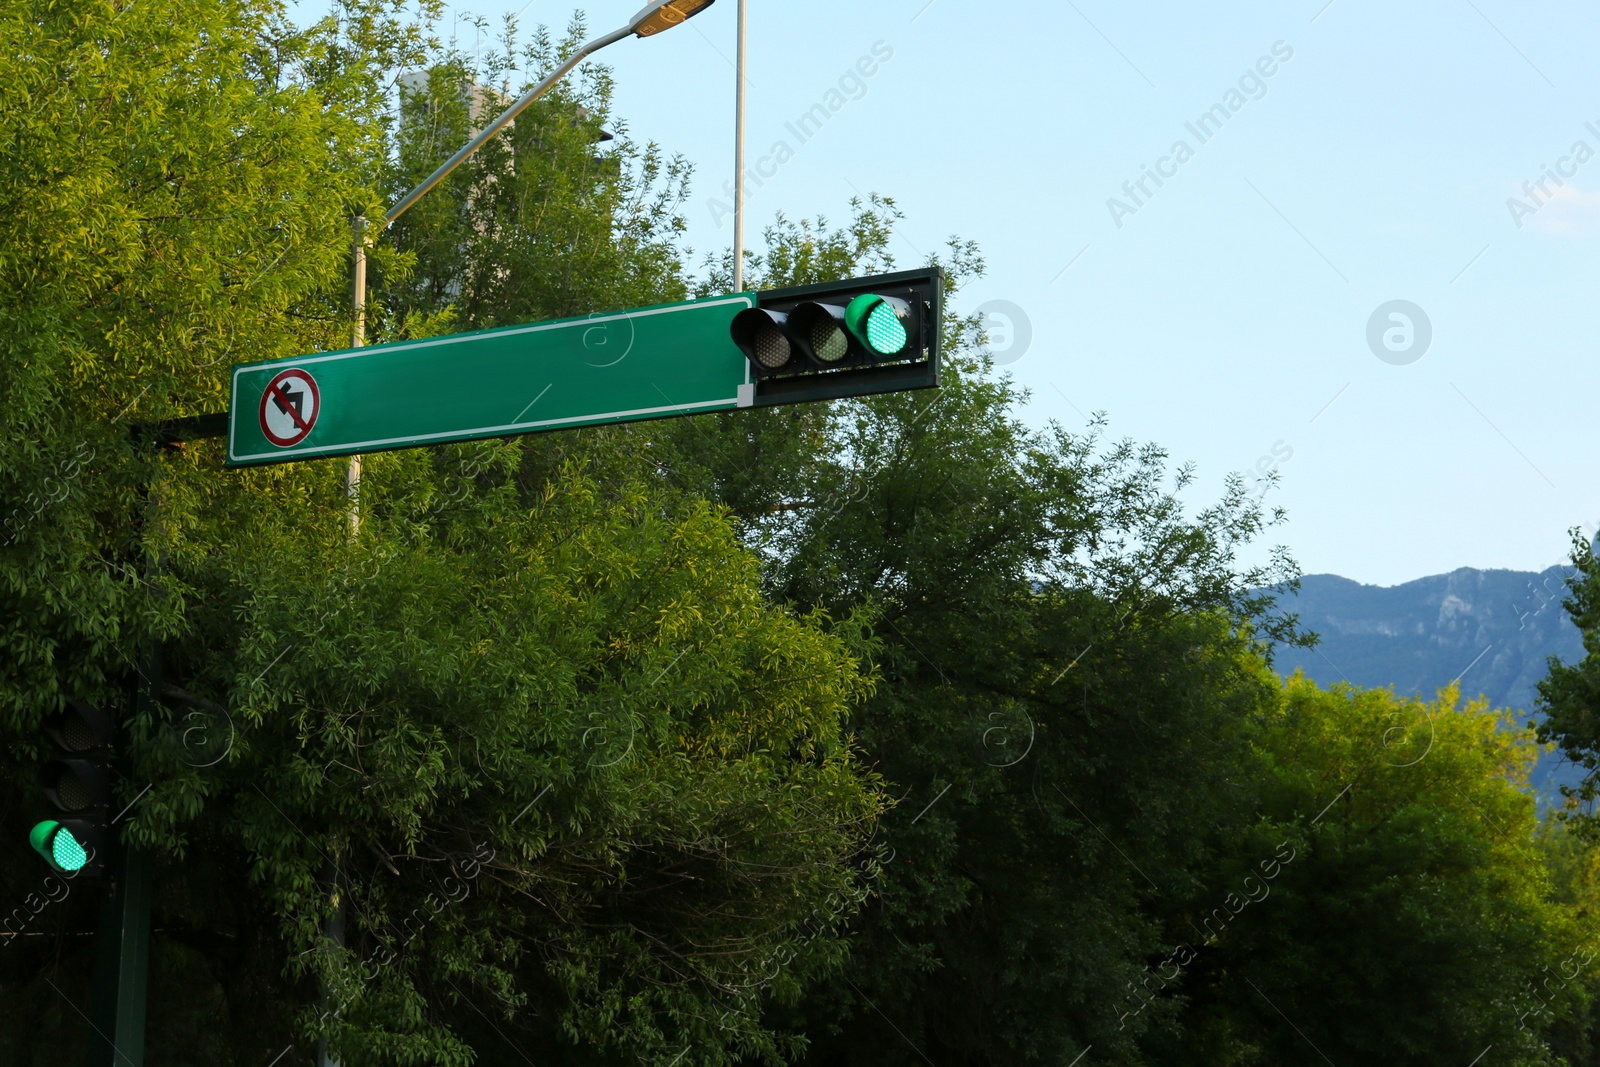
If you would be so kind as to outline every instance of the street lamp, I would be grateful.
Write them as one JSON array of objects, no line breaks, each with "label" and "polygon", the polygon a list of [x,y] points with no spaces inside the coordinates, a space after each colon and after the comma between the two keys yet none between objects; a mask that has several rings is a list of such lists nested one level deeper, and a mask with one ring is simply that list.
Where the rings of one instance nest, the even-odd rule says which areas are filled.
[{"label": "street lamp", "polygon": [[[372,227],[365,218],[356,218],[354,226],[352,348],[364,346],[364,309],[366,293],[366,247],[376,237],[533,102],[539,99],[584,60],[604,48],[630,36],[651,37],[684,22],[708,8],[715,0],[653,0],[618,30],[585,43],[546,78],[522,96],[384,214]],[[359,488],[361,477],[361,456],[352,455],[347,470],[347,491],[351,502],[350,521],[352,535],[359,531]],[[342,908],[341,914],[329,920],[325,929],[329,940],[343,944]],[[337,1067],[324,1042],[318,1052],[318,1063],[324,1067]]]},{"label": "street lamp", "polygon": [[[366,293],[366,249],[368,244],[527,107],[544,95],[567,74],[594,53],[629,36],[651,37],[682,23],[710,7],[714,0],[653,0],[618,30],[585,43],[546,78],[518,99],[422,182],[402,198],[372,226],[362,217],[355,221],[353,280],[353,322],[352,347],[364,346],[364,309]],[[358,495],[361,472],[361,456],[351,456],[347,475],[347,490],[351,499],[351,525],[353,534],[359,527]]]},{"label": "street lamp", "polygon": [[666,0],[648,6],[636,15],[632,23],[633,32],[642,37],[651,36],[687,20],[711,5],[714,0]]}]

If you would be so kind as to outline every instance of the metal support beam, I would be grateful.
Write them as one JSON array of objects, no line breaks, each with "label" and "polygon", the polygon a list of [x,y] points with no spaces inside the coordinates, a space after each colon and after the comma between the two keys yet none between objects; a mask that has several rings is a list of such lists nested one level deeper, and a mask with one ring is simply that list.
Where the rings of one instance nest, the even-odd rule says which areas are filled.
[{"label": "metal support beam", "polygon": [[92,1004],[88,1067],[144,1067],[144,1052],[152,887],[150,854],[142,849],[109,843],[114,852],[111,867],[116,882],[104,905],[97,945],[95,985]]},{"label": "metal support beam", "polygon": [[[107,832],[105,845],[110,852],[108,868],[113,881],[103,908],[96,950],[96,963],[87,1067],[144,1067],[144,1054],[152,898],[152,857],[148,851],[121,843],[114,826]],[[159,642],[150,639],[141,658],[137,701],[142,712],[153,713],[162,682],[162,652]]]},{"label": "metal support beam", "polygon": [[744,218],[745,210],[745,146],[746,66],[746,0],[738,0],[737,8],[736,55],[736,115],[732,292],[739,293],[743,291]]},{"label": "metal support beam", "polygon": [[[364,348],[365,340],[367,237],[367,219],[363,216],[354,220],[353,268],[353,307],[352,348]],[[346,473],[347,493],[349,501],[349,526],[352,539],[358,536],[360,527],[360,486],[362,475],[362,457],[358,454],[349,457]]]}]

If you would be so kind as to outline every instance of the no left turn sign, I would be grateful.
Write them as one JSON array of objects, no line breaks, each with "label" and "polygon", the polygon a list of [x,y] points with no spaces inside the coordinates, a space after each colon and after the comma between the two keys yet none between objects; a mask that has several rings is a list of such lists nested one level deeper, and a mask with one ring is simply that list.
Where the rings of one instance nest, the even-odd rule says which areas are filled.
[{"label": "no left turn sign", "polygon": [[263,393],[260,404],[260,426],[265,437],[272,443],[280,447],[290,447],[303,442],[315,426],[320,409],[320,395],[315,381],[308,372],[297,368],[281,372],[272,378]]}]

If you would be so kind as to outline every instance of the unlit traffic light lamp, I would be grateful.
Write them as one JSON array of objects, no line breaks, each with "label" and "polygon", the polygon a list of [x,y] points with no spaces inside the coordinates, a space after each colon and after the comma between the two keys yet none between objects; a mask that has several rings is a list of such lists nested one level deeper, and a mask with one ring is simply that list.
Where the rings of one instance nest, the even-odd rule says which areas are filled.
[{"label": "unlit traffic light lamp", "polygon": [[104,869],[104,846],[108,825],[110,798],[110,750],[116,730],[112,710],[74,700],[63,712],[46,719],[43,730],[67,758],[51,761],[40,770],[38,783],[46,799],[63,817],[39,822],[30,833],[30,844],[57,873],[100,874]]},{"label": "unlit traffic light lamp", "polygon": [[808,301],[797,306],[789,316],[789,326],[803,353],[822,367],[840,365],[850,352],[850,340],[844,329],[845,309],[837,305]]},{"label": "unlit traffic light lamp", "polygon": [[39,783],[47,798],[62,812],[76,814],[107,804],[109,796],[108,767],[101,761],[77,759],[52,761],[40,771]]},{"label": "unlit traffic light lamp", "polygon": [[731,338],[750,361],[755,407],[937,386],[943,278],[941,270],[931,268],[840,282],[755,293],[756,306],[740,312],[731,323]]},{"label": "unlit traffic light lamp", "polygon": [[778,372],[788,368],[794,360],[795,352],[787,333],[787,313],[753,308],[741,312],[735,317],[731,330],[734,341],[760,371]]},{"label": "unlit traffic light lamp", "polygon": [[111,710],[80,701],[69,701],[65,710],[46,719],[43,728],[52,741],[64,752],[76,755],[110,748],[115,732],[114,714]]}]

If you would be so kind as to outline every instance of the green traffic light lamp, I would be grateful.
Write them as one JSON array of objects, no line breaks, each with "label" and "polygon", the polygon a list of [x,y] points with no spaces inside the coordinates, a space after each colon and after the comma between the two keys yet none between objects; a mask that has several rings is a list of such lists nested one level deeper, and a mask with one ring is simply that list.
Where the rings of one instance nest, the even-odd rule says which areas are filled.
[{"label": "green traffic light lamp", "polygon": [[77,874],[95,866],[98,861],[97,835],[90,824],[81,820],[69,820],[65,823],[53,820],[45,820],[35,825],[30,833],[30,844],[54,871],[64,874]]},{"label": "green traffic light lamp", "polygon": [[111,799],[111,751],[115,736],[115,710],[79,701],[69,701],[64,709],[44,719],[43,730],[65,757],[46,762],[38,771],[38,785],[46,801],[60,813],[57,818],[38,822],[29,833],[30,844],[55,873],[97,875],[105,872],[102,843],[109,828],[109,806]]},{"label": "green traffic light lamp", "polygon": [[883,357],[895,356],[904,351],[908,343],[913,322],[910,305],[904,300],[872,294],[863,294],[853,299],[845,310],[844,319],[846,327],[873,355]]}]

